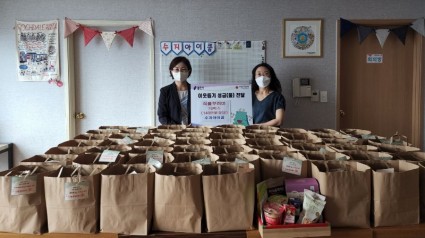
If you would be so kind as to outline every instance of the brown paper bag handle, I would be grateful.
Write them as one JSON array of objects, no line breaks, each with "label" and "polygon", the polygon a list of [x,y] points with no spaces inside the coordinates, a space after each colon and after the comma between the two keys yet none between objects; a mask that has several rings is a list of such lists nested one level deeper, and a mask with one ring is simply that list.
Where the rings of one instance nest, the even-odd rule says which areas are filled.
[{"label": "brown paper bag handle", "polygon": [[274,156],[272,155],[269,156],[273,159],[271,160],[276,160]]},{"label": "brown paper bag handle", "polygon": [[329,172],[329,169],[327,161],[324,161],[324,165],[325,165],[326,172]]},{"label": "brown paper bag handle", "polygon": [[[88,175],[91,176],[97,171],[101,169],[100,168],[96,168]],[[79,180],[81,176],[79,173]]]},{"label": "brown paper bag handle", "polygon": [[127,175],[129,171],[133,166],[131,165],[129,165],[126,170],[124,174],[125,175]]},{"label": "brown paper bag handle", "polygon": [[35,166],[34,169],[26,176],[25,177],[29,176],[28,175],[32,175],[38,170],[39,166]]},{"label": "brown paper bag handle", "polygon": [[98,153],[92,163],[93,165],[95,163],[100,156],[100,153]]},{"label": "brown paper bag handle", "polygon": [[177,172],[178,166],[176,165],[173,172],[174,172],[175,175]]},{"label": "brown paper bag handle", "polygon": [[74,173],[78,171],[78,174],[80,174],[80,168],[82,167],[78,166],[73,170],[73,171],[70,176],[71,178],[74,174]]},{"label": "brown paper bag handle", "polygon": [[13,171],[9,171],[5,176],[6,177],[10,175]]},{"label": "brown paper bag handle", "polygon": [[62,165],[60,169],[57,177],[59,178],[63,170],[63,166]]}]

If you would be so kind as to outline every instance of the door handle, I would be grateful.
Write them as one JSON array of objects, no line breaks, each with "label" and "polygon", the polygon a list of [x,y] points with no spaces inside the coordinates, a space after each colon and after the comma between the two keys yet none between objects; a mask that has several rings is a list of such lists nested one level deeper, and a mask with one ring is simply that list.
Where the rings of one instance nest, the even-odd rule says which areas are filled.
[{"label": "door handle", "polygon": [[344,117],[345,116],[345,112],[344,111],[340,109],[339,111],[340,115],[340,117]]},{"label": "door handle", "polygon": [[80,112],[76,113],[75,114],[75,118],[78,119],[84,119],[86,116],[84,113]]}]

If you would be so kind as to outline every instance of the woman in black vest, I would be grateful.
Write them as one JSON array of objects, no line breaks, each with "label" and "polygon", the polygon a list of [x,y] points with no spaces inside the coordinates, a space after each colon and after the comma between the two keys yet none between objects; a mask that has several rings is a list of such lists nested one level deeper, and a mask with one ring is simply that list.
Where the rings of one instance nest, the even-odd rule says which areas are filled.
[{"label": "woman in black vest", "polygon": [[180,56],[173,59],[169,65],[169,69],[170,75],[174,82],[160,89],[160,95],[158,105],[158,110],[157,112],[160,124],[182,124],[186,125],[190,124],[191,120],[190,113],[190,85],[187,81],[191,74],[192,68],[189,60],[184,57]]}]

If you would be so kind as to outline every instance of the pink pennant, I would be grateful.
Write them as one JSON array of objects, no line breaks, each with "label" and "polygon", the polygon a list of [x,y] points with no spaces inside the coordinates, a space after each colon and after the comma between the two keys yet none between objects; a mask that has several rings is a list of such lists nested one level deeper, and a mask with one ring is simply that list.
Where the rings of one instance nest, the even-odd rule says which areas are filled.
[{"label": "pink pennant", "polygon": [[129,43],[132,48],[133,46],[134,39],[134,35],[136,28],[138,28],[137,26],[124,30],[115,32],[122,37]]},{"label": "pink pennant", "polygon": [[78,29],[79,29],[80,25],[70,19],[65,17],[65,25],[64,38],[68,38],[67,37]]},{"label": "pink pennant", "polygon": [[85,46],[97,35],[101,32],[96,29],[92,29],[84,26],[79,26],[83,29],[84,35]]},{"label": "pink pennant", "polygon": [[140,30],[141,30],[153,37],[152,23],[151,21],[144,21],[138,26]]}]

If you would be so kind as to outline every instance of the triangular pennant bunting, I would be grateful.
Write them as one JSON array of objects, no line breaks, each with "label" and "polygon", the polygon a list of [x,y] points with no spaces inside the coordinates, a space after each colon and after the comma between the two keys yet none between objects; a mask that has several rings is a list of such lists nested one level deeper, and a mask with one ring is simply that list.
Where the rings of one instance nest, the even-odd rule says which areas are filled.
[{"label": "triangular pennant bunting", "polygon": [[403,26],[389,30],[392,32],[397,35],[397,36],[403,44],[404,46],[405,42],[407,33],[407,31],[409,27],[410,26]]},{"label": "triangular pennant bunting", "polygon": [[141,30],[153,37],[154,37],[152,27],[152,23],[149,19],[148,21],[142,21],[140,25],[138,26],[140,30]]},{"label": "triangular pennant bunting", "polygon": [[134,38],[134,34],[137,27],[131,27],[131,28],[124,30],[115,32],[117,33],[117,34],[121,36],[129,43],[132,48],[133,46]]},{"label": "triangular pennant bunting", "polygon": [[359,25],[357,26],[358,34],[358,39],[360,44],[366,39],[368,35],[372,33],[374,30],[373,28]]},{"label": "triangular pennant bunting", "polygon": [[374,30],[376,31],[376,35],[381,46],[382,49],[388,36],[390,32],[389,29],[376,29],[378,30]]},{"label": "triangular pennant bunting", "polygon": [[84,26],[81,26],[82,30],[83,28],[84,36],[85,46],[87,46],[87,45],[96,35],[100,33],[98,30],[89,28]]},{"label": "triangular pennant bunting", "polygon": [[410,27],[423,36],[425,36],[425,18],[420,18],[416,20],[415,20]]},{"label": "triangular pennant bunting", "polygon": [[342,18],[340,18],[340,37],[342,37],[353,28],[357,25],[355,24],[350,21],[346,20]]},{"label": "triangular pennant bunting", "polygon": [[64,38],[68,38],[67,37],[78,29],[79,29],[80,25],[68,18],[65,18],[65,25]]},{"label": "triangular pennant bunting", "polygon": [[106,46],[109,51],[110,49],[110,48],[114,39],[116,35],[116,33],[114,32],[102,32],[101,35]]}]

